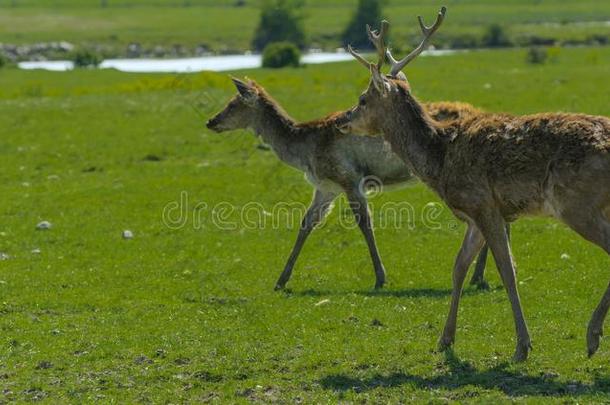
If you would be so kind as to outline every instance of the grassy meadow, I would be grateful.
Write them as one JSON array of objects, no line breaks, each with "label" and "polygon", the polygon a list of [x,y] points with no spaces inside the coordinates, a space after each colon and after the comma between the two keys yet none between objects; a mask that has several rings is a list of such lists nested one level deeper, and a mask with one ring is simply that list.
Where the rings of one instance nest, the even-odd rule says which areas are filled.
[{"label": "grassy meadow", "polygon": [[[250,43],[259,20],[260,1],[247,0],[243,7],[236,7],[234,0],[107,0],[108,7],[100,7],[100,1],[66,0],[0,0],[0,37],[3,42],[21,44],[66,40],[78,45],[100,45],[109,50],[124,50],[129,43],[140,43],[144,47],[181,45],[192,48],[201,44],[214,51],[227,52],[251,49]],[[384,16],[392,22],[392,44],[395,48],[405,47],[419,38],[419,28],[414,16],[422,15],[431,21],[442,3],[448,7],[449,17],[435,39],[436,43],[447,44],[450,38],[469,36],[480,38],[491,23],[502,24],[516,44],[526,43],[531,36],[559,41],[583,41],[593,36],[610,38],[610,2],[595,0],[566,1],[562,0],[449,0],[442,2],[435,0],[391,0],[384,8]],[[341,45],[340,36],[356,8],[357,0],[307,0],[304,25],[312,46],[333,49]]]},{"label": "grassy meadow", "polygon": [[[300,173],[283,165],[250,134],[239,132],[217,135],[206,130],[203,123],[235,93],[226,74],[156,75],[83,70],[61,73],[5,69],[0,72],[0,251],[7,256],[0,264],[0,402],[132,402],[176,403],[209,401],[244,402],[515,402],[606,402],[610,400],[610,344],[604,340],[595,358],[586,358],[585,327],[610,278],[608,257],[553,220],[527,218],[513,225],[514,251],[519,269],[519,287],[535,350],[524,365],[509,362],[514,346],[514,328],[508,301],[492,262],[488,268],[489,292],[467,288],[461,307],[455,351],[447,355],[434,351],[449,305],[452,263],[464,229],[443,207],[437,229],[428,228],[417,215],[411,227],[377,229],[377,240],[389,275],[386,289],[373,292],[374,276],[364,241],[357,228],[342,226],[350,217],[345,204],[339,204],[324,226],[313,233],[300,258],[287,292],[272,291],[295,237],[295,227],[244,226],[237,213],[253,201],[270,211],[277,202],[308,203],[312,191]],[[561,49],[544,67],[525,63],[525,50],[472,52],[418,60],[407,72],[420,100],[463,100],[489,110],[522,113],[559,110],[609,115],[608,92],[610,53],[607,48]],[[258,79],[296,119],[308,120],[351,105],[367,84],[367,73],[355,62],[274,71],[256,70],[236,73]],[[421,184],[372,199],[373,209],[391,201],[408,201],[418,214],[438,199]],[[163,220],[164,209],[179,200],[187,195],[186,222],[180,227],[168,227]],[[236,208],[224,219],[238,224],[235,228],[215,226],[213,208],[227,202]],[[43,219],[54,226],[43,232],[34,228]],[[135,233],[132,241],[121,238],[123,229]]]}]

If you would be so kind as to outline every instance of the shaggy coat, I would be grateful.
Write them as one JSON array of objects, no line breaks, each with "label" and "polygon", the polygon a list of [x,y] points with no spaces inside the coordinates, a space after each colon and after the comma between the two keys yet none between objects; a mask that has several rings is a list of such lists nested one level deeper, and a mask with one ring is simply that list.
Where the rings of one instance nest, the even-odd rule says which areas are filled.
[{"label": "shaggy coat", "polygon": [[[412,95],[403,81],[386,78],[374,70],[371,85],[361,97],[358,105],[348,112],[341,121],[342,130],[352,133],[382,134],[413,172],[435,191],[459,218],[467,222],[468,230],[454,267],[452,303],[440,344],[441,349],[450,346],[454,341],[458,306],[466,271],[485,241],[490,245],[512,305],[518,339],[514,359],[525,360],[531,347],[529,333],[523,316],[515,279],[515,270],[504,225],[524,215],[549,215],[560,219],[583,237],[610,252],[610,121],[607,117],[562,113],[521,116],[480,112],[444,123],[434,120]],[[587,340],[590,356],[597,350],[603,322],[610,306],[610,286],[593,315],[588,328]]]}]

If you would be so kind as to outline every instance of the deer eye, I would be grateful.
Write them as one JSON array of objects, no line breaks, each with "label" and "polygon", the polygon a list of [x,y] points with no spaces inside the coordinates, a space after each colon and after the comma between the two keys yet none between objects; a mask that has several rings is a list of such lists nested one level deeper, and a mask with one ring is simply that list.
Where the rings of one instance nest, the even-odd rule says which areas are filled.
[{"label": "deer eye", "polygon": [[365,106],[366,104],[366,100],[363,95],[359,99],[359,105],[361,106]]}]

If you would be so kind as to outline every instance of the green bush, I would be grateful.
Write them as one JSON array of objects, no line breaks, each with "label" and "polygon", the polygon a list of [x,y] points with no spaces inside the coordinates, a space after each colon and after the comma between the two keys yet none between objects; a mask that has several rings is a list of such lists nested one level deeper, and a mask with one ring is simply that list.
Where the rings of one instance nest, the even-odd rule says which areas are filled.
[{"label": "green bush", "polygon": [[505,30],[501,25],[497,24],[491,24],[487,29],[483,36],[482,41],[483,46],[492,48],[499,47],[507,47],[513,45],[507,34]]},{"label": "green bush", "polygon": [[252,45],[257,51],[263,50],[269,43],[286,41],[291,42],[301,49],[304,49],[306,45],[306,38],[303,26],[303,16],[301,12],[303,2],[296,0],[266,0],[263,4],[260,21],[255,33]]},{"label": "green bush", "polygon": [[97,67],[102,61],[102,56],[93,51],[88,49],[83,48],[75,51],[72,55],[72,60],[76,68]]},{"label": "green bush", "polygon": [[459,34],[451,37],[448,41],[449,47],[452,49],[461,49],[478,48],[480,44],[480,40],[476,36],[469,34]]},{"label": "green bush", "polygon": [[545,48],[539,47],[534,46],[534,47],[529,48],[528,53],[527,51],[526,61],[531,64],[542,64],[546,63],[548,57],[548,53]]},{"label": "green bush", "polygon": [[383,0],[359,0],[356,12],[350,21],[342,36],[342,40],[343,46],[351,45],[354,47],[362,49],[369,49],[373,47],[369,40],[365,28],[368,23],[372,27],[377,27],[382,18],[382,12]]},{"label": "green bush", "polygon": [[301,54],[299,49],[292,43],[288,42],[275,42],[277,43],[272,43],[266,46],[263,53],[263,67],[270,68],[279,68],[288,66],[299,67]]}]

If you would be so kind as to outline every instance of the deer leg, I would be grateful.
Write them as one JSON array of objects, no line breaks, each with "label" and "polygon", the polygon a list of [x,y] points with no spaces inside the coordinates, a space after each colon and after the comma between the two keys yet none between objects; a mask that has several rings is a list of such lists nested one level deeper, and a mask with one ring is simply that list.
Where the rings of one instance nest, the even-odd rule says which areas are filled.
[{"label": "deer leg", "polygon": [[366,197],[358,190],[354,190],[347,193],[352,211],[361,231],[362,232],[367,243],[374,268],[376,279],[375,289],[382,288],[385,282],[385,270],[377,248],[371,220],[368,208],[368,203]]},{"label": "deer leg", "polygon": [[[484,276],[485,269],[486,267],[489,248],[486,243],[479,255],[477,259],[474,273],[469,283],[476,286],[480,289],[489,289],[489,285],[485,279]],[[510,225],[506,224],[506,229],[509,241],[510,241]]]},{"label": "deer leg", "polygon": [[591,357],[595,354],[599,347],[601,337],[603,336],[603,324],[610,307],[610,284],[609,284],[601,300],[593,313],[587,328],[587,340],[588,356]]},{"label": "deer leg", "polygon": [[[589,210],[582,210],[578,204],[574,209],[565,209],[562,218],[569,226],[587,240],[599,246],[610,255],[610,220],[600,211],[591,213]],[[589,357],[593,356],[599,347],[601,337],[603,336],[603,325],[610,306],[610,286],[609,284],[603,296],[593,313],[588,325],[587,332],[587,345]]]},{"label": "deer leg", "polygon": [[453,272],[453,285],[451,303],[448,317],[445,325],[444,330],[439,342],[439,349],[444,350],[452,345],[454,341],[456,330],[458,309],[464,281],[469,268],[476,255],[481,249],[484,242],[484,238],[478,228],[474,224],[469,224],[461,248],[455,261]]},{"label": "deer leg", "polygon": [[523,313],[517,287],[515,270],[506,229],[506,223],[498,212],[492,212],[485,216],[479,218],[477,222],[492,252],[502,280],[508,295],[511,305],[515,324],[517,339],[517,343],[515,352],[513,359],[518,362],[526,360],[532,347],[528,330]]},{"label": "deer leg", "polygon": [[484,274],[486,266],[487,259],[489,247],[485,245],[480,252],[476,262],[475,270],[469,284],[477,286],[480,289],[487,289],[490,287],[487,283],[484,278]]},{"label": "deer leg", "polygon": [[295,264],[303,246],[312,230],[323,220],[330,210],[333,201],[336,197],[336,194],[326,193],[316,190],[312,201],[302,221],[296,241],[288,260],[276,284],[275,289],[278,290],[283,289],[290,278]]},{"label": "deer leg", "polygon": [[[587,344],[589,358],[596,352],[599,347],[600,339],[603,335],[603,324],[607,315],[610,305],[610,284],[606,290],[602,298],[593,313],[587,328]],[[595,235],[591,235],[585,236],[584,232],[581,234],[604,249],[610,255],[610,222],[604,219],[598,222],[598,224],[602,224],[601,228],[599,226],[593,226],[588,229],[590,230],[594,230]]]}]

